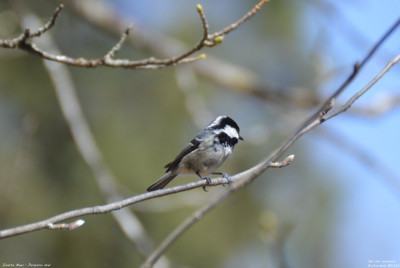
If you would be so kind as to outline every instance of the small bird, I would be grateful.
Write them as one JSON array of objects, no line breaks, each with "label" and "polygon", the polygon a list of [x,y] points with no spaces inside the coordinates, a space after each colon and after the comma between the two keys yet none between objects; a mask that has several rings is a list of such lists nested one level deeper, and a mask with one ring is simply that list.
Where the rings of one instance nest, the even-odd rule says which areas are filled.
[{"label": "small bird", "polygon": [[147,189],[147,191],[152,191],[164,188],[169,183],[176,177],[180,175],[196,175],[202,179],[204,179],[210,184],[211,180],[208,176],[211,174],[217,174],[222,175],[230,181],[230,178],[228,174],[224,173],[215,172],[231,155],[234,147],[239,141],[244,139],[240,136],[240,129],[236,122],[227,116],[223,115],[224,116],[219,116],[200,132],[196,136],[176,157],[173,161],[165,165],[166,172],[163,176],[150,186]]}]

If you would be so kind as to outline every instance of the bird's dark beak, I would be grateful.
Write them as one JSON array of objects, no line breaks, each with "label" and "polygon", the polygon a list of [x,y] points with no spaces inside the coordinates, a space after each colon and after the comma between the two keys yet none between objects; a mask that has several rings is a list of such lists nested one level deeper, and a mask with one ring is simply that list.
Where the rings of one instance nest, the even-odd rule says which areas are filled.
[{"label": "bird's dark beak", "polygon": [[239,134],[239,140],[244,140],[243,137],[242,138]]}]

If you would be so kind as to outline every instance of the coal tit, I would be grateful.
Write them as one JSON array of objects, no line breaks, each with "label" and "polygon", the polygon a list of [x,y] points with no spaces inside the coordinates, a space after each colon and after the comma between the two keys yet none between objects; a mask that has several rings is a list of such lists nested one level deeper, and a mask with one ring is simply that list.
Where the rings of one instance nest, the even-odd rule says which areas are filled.
[{"label": "coal tit", "polygon": [[225,173],[219,173],[215,172],[231,155],[234,147],[239,141],[244,139],[239,135],[240,129],[236,122],[227,116],[219,116],[200,132],[196,136],[176,157],[172,162],[168,163],[165,167],[167,169],[165,174],[153,184],[147,188],[147,191],[152,191],[164,188],[169,183],[178,175],[196,175],[210,183],[210,178],[206,176],[212,174],[220,174],[230,180],[229,176]]}]

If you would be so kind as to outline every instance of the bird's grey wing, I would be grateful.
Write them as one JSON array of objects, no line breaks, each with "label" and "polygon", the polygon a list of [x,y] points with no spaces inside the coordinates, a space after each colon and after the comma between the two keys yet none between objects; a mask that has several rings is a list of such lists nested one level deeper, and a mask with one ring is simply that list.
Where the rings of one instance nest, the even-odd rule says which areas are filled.
[{"label": "bird's grey wing", "polygon": [[195,150],[199,147],[200,142],[199,140],[195,138],[181,151],[173,161],[165,165],[165,168],[167,168],[166,172],[172,171],[173,170],[177,168],[183,157],[184,157],[190,153]]}]

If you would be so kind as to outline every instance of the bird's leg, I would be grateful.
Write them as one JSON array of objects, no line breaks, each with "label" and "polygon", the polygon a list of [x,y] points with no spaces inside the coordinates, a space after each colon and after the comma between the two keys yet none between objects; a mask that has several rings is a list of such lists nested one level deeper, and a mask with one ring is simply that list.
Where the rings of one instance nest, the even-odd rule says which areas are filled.
[{"label": "bird's leg", "polygon": [[[206,180],[209,186],[210,184],[211,186],[211,178],[209,177],[203,177],[198,173],[200,172],[196,172],[196,173],[202,180]],[[204,186],[202,187],[205,192],[207,192],[206,187],[207,186]]]},{"label": "bird's leg", "polygon": [[[226,180],[227,178],[228,184],[229,186],[232,182],[232,180],[230,176],[230,175],[224,172],[214,172],[211,174],[216,175],[222,175]],[[222,185],[225,186],[225,184]]]}]

